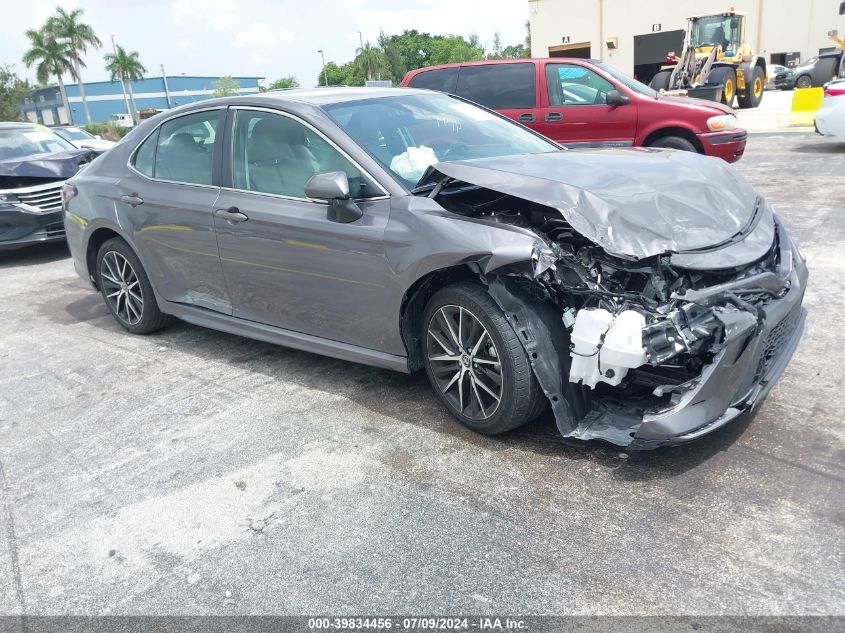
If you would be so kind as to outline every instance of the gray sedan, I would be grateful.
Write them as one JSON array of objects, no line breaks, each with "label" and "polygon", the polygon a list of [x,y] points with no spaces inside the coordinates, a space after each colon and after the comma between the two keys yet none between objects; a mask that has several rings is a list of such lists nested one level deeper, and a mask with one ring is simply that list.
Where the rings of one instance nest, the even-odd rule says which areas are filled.
[{"label": "gray sedan", "polygon": [[685,152],[635,149],[568,151],[502,116],[455,97],[420,89],[336,89],[286,91],[208,101],[166,112],[145,122],[63,188],[66,232],[76,270],[97,288],[117,321],[129,332],[141,335],[162,328],[174,317],[211,328],[400,372],[425,370],[439,399],[460,422],[481,433],[500,433],[526,423],[550,406],[563,436],[644,448],[689,441],[721,426],[760,403],[784,370],[801,335],[805,314],[801,304],[807,276],[804,260],[769,205],[725,162]]}]

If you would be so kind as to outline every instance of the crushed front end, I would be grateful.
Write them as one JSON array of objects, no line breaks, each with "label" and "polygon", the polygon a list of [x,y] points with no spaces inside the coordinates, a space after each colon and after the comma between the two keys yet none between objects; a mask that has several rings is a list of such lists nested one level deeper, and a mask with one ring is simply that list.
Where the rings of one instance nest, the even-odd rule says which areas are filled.
[{"label": "crushed front end", "polygon": [[688,442],[725,424],[761,403],[785,369],[801,337],[805,318],[802,301],[808,275],[804,261],[787,232],[763,199],[753,196],[753,210],[738,232],[711,247],[636,257],[613,253],[586,238],[555,208],[495,191],[452,181],[441,181],[440,190],[432,192],[443,208],[481,222],[493,222],[537,235],[538,241],[531,264],[521,269],[513,267],[480,274],[490,293],[508,317],[530,359],[536,377],[550,401],[560,431],[565,437],[606,440],[621,446],[643,449]]}]

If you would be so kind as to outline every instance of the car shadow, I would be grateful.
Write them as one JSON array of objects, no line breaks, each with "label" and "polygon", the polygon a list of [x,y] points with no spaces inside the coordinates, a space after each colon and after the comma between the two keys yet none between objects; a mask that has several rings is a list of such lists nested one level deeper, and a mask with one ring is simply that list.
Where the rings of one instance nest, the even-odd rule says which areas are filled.
[{"label": "car shadow", "polygon": [[49,263],[70,257],[68,248],[66,242],[54,242],[50,243],[37,244],[16,249],[9,251],[0,251],[0,269],[6,268],[36,265]]},{"label": "car shadow", "polygon": [[[614,477],[628,481],[638,481],[671,478],[697,467],[731,446],[743,433],[752,420],[752,416],[742,416],[728,425],[688,445],[645,451],[630,451],[606,442],[572,440],[561,437],[549,408],[528,425],[498,436],[487,436],[471,431],[454,420],[432,392],[424,371],[410,375],[366,366],[207,329],[178,320],[166,329],[148,336],[151,345],[177,348],[181,354],[190,354],[202,362],[223,363],[260,374],[265,378],[343,397],[377,415],[403,421],[453,438],[487,452],[518,451],[556,458],[587,460],[612,469]],[[91,326],[122,335],[122,329],[111,316],[98,293],[92,290],[81,296],[79,285],[56,298],[42,313],[61,324],[85,321]],[[364,431],[378,432],[377,422]]]},{"label": "car shadow", "polygon": [[845,142],[841,141],[834,141],[818,139],[818,142],[810,144],[802,145],[795,147],[792,151],[799,153],[832,154],[840,154],[845,153]]}]

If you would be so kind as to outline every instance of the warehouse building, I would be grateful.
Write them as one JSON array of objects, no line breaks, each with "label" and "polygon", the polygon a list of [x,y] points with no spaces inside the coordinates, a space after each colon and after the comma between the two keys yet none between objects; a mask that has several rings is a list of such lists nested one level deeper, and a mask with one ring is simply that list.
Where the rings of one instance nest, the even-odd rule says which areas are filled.
[{"label": "warehouse building", "polygon": [[528,0],[532,57],[575,57],[600,59],[647,83],[671,51],[678,53],[682,50],[687,18],[691,16],[724,12],[732,8],[746,14],[745,42],[769,63],[793,66],[818,54],[836,48],[829,36],[831,31],[845,32],[845,17],[839,14],[841,0],[804,0],[800,2],[785,0],[675,0],[671,2],[634,2],[627,0]]},{"label": "warehouse building", "polygon": [[[149,77],[131,83],[137,110],[163,110],[212,97],[215,83],[219,78],[214,76],[191,76],[180,75]],[[39,89],[20,106],[28,120],[49,125],[70,124],[85,125],[86,119],[78,84],[67,84],[66,90],[71,113],[66,112],[58,87]],[[85,82],[84,88],[93,123],[107,123],[115,115],[129,112],[120,82]],[[259,93],[259,82],[263,77],[241,77],[234,77],[240,86],[240,94]]]}]

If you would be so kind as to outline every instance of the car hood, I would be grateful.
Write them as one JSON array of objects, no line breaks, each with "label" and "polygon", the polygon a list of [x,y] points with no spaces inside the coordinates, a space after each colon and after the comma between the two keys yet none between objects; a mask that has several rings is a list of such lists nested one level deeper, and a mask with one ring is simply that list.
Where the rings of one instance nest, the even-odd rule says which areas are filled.
[{"label": "car hood", "polygon": [[728,106],[718,102],[698,98],[688,97],[679,97],[667,95],[658,95],[655,99],[662,103],[670,103],[674,106],[683,107],[687,109],[700,111],[703,110],[711,112],[712,115],[725,114],[735,114],[734,110]]},{"label": "car hood", "polygon": [[737,237],[751,230],[758,204],[758,195],[738,173],[721,160],[683,151],[634,148],[630,149],[576,150],[528,155],[518,155],[439,163],[429,168],[419,183],[435,182],[444,176],[557,209],[574,229],[612,255],[640,259],[662,254],[699,252],[736,242]]},{"label": "car hood", "polygon": [[100,153],[91,149],[79,149],[50,154],[42,154],[13,160],[0,161],[0,176],[11,176],[33,178],[70,178],[77,173],[81,165],[88,163]]}]

